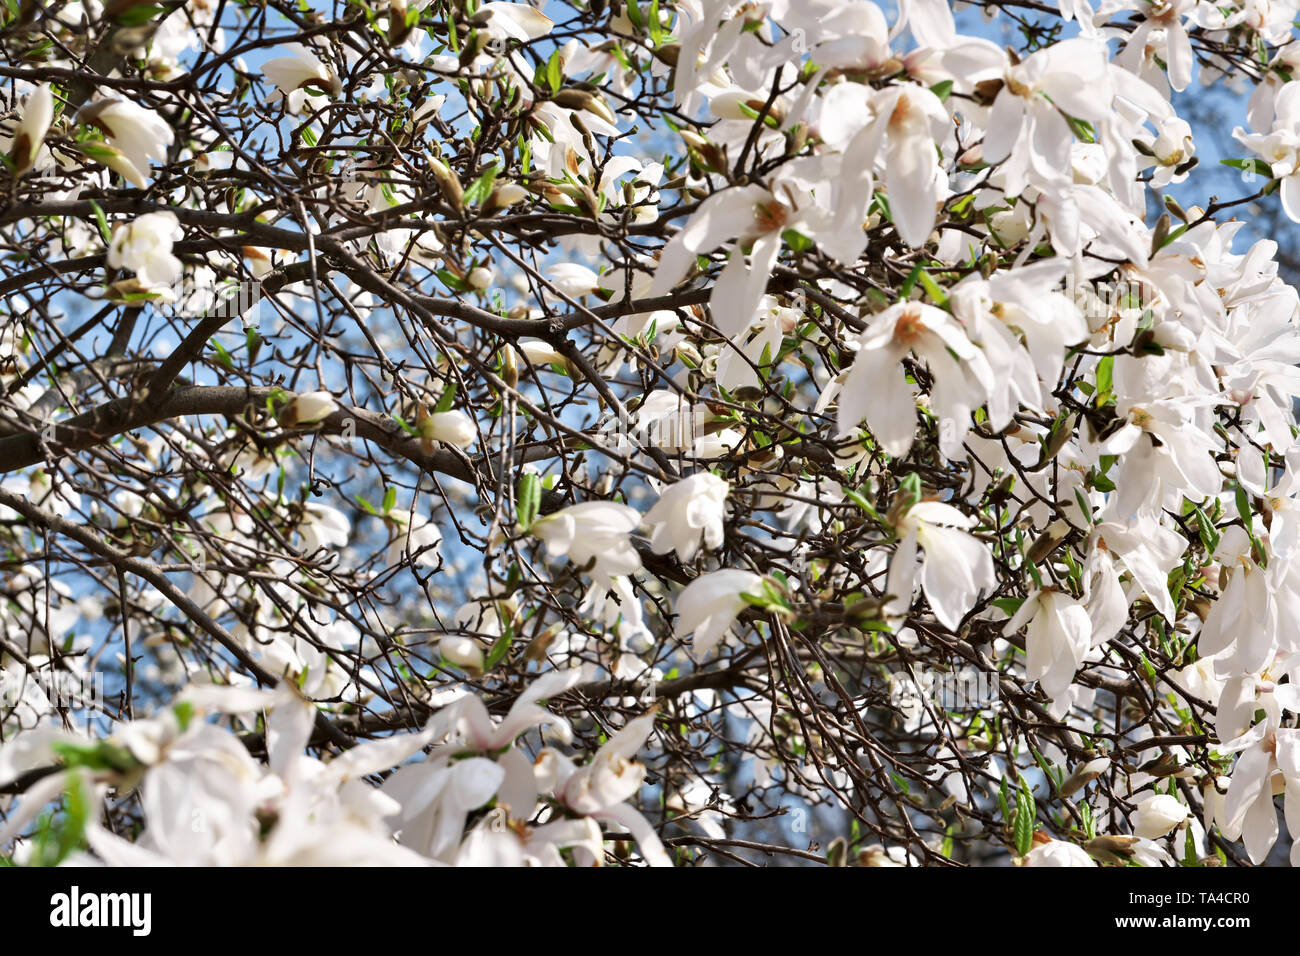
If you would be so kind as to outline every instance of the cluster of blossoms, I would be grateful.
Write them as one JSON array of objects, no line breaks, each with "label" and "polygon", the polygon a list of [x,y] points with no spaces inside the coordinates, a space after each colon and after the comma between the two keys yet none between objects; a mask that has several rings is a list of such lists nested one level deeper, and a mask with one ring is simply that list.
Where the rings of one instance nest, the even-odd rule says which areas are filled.
[{"label": "cluster of blossoms", "polygon": [[[1300,296],[1280,275],[1273,240],[1244,244],[1226,201],[1185,208],[1163,190],[1196,182],[1193,126],[1174,106],[1194,81],[1251,90],[1236,165],[1300,223],[1300,96],[1287,3],[1071,1],[1005,46],[996,0],[955,12],[945,0],[900,0],[893,23],[872,0],[690,0],[598,3],[394,2],[381,12],[280,3],[106,9],[84,0],[4,33],[11,63],[44,44],[5,102],[3,228],[18,257],[1,265],[0,533],[9,556],[0,581],[0,850],[19,863],[598,865],[708,863],[729,838],[842,866],[1013,861],[1032,866],[1264,864],[1300,831],[1300,477]],[[69,712],[61,686],[105,675],[104,693]],[[66,81],[66,50],[94,57],[97,73]],[[968,676],[985,691],[974,701],[932,692]],[[820,829],[779,831],[793,799]]]}]

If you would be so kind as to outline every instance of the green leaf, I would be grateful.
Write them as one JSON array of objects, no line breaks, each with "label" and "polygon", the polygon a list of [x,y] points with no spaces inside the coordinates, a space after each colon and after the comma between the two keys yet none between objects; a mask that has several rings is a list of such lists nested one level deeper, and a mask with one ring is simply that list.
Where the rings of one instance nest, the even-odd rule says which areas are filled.
[{"label": "green leaf", "polygon": [[453,380],[441,395],[435,409],[435,413],[442,413],[451,410],[457,393],[457,386]]},{"label": "green leaf", "polygon": [[1020,787],[1017,792],[1016,798],[1017,802],[1015,820],[1014,837],[1018,855],[1022,857],[1027,855],[1032,848],[1035,825],[1036,806],[1033,796],[1023,778]]},{"label": "green leaf", "polygon": [[183,700],[173,704],[172,710],[177,720],[182,733],[186,731],[193,717],[195,709],[192,702]]},{"label": "green leaf", "polygon": [[479,205],[489,197],[501,168],[500,163],[497,163],[483,172],[464,192],[464,201],[466,205]]},{"label": "green leaf", "polygon": [[1076,486],[1073,491],[1076,502],[1081,512],[1091,526],[1094,520],[1090,503],[1080,488]]},{"label": "green leaf", "polygon": [[84,767],[94,770],[106,770],[125,773],[138,767],[139,763],[127,749],[116,743],[106,739],[87,744],[67,742],[57,742],[51,745],[51,749],[59,756],[67,767]]},{"label": "green leaf", "polygon": [[873,520],[879,523],[884,523],[882,518],[862,493],[856,490],[850,489],[844,489],[843,494]]},{"label": "green leaf", "polygon": [[530,529],[537,517],[541,498],[541,482],[539,476],[532,471],[523,475],[518,484],[516,504],[516,514],[519,527],[526,532]]},{"label": "green leaf", "polygon": [[1114,356],[1107,355],[1100,360],[1097,367],[1096,380],[1096,403],[1099,407],[1104,403],[1106,398],[1113,389],[1113,378]]},{"label": "green leaf", "polygon": [[953,88],[953,80],[944,80],[930,87],[931,92],[942,102],[948,98]]},{"label": "green leaf", "polygon": [[96,220],[102,241],[107,244],[111,242],[112,235],[104,212],[102,208],[93,198],[90,203],[95,214]]},{"label": "green leaf", "polygon": [[1007,597],[995,598],[991,603],[1009,617],[1013,617],[1019,610],[1025,599],[1021,598]]},{"label": "green leaf", "polygon": [[491,670],[506,657],[514,641],[514,627],[507,627],[505,631],[493,644],[485,661],[485,670]]},{"label": "green leaf", "polygon": [[637,32],[641,32],[645,29],[646,23],[644,15],[641,11],[636,0],[627,0],[627,14],[630,21]]},{"label": "green leaf", "polygon": [[234,364],[233,359],[227,350],[215,339],[210,340],[210,344],[217,353],[217,357],[219,362],[228,369],[234,369]]},{"label": "green leaf", "polygon": [[814,245],[813,240],[794,229],[785,229],[781,235],[783,240],[790,249],[796,253],[803,253],[812,249]]},{"label": "green leaf", "polygon": [[922,489],[920,477],[916,472],[911,472],[899,480],[898,487],[899,494],[903,497],[909,507],[922,499]]},{"label": "green leaf", "polygon": [[1199,535],[1207,555],[1212,555],[1217,549],[1221,536],[1213,521],[1208,517],[1200,506],[1196,505],[1192,508],[1197,520]]},{"label": "green leaf", "polygon": [[545,69],[545,79],[552,93],[557,93],[563,85],[563,66],[560,56],[560,52],[558,48],[548,60]]},{"label": "green leaf", "polygon": [[1235,502],[1238,513],[1249,536],[1253,539],[1253,516],[1247,491],[1244,487],[1238,484],[1235,490]]},{"label": "green leaf", "polygon": [[155,4],[150,4],[142,6],[138,6],[126,11],[115,18],[118,24],[125,27],[137,27],[149,22],[159,13],[165,10],[163,6]]},{"label": "green leaf", "polygon": [[931,300],[938,306],[942,308],[946,308],[948,304],[948,297],[932,278],[922,269],[918,274],[918,280]]},{"label": "green leaf", "polygon": [[905,301],[910,298],[912,292],[917,282],[924,271],[923,267],[919,262],[912,270],[899,288],[898,295],[898,301]]},{"label": "green leaf", "polygon": [[1226,159],[1220,160],[1220,164],[1245,171],[1251,172],[1266,179],[1272,179],[1272,171],[1270,165],[1258,158],[1248,159]]},{"label": "green leaf", "polygon": [[435,272],[439,279],[450,289],[457,292],[465,292],[470,291],[470,288],[464,280],[446,268],[440,268]]}]

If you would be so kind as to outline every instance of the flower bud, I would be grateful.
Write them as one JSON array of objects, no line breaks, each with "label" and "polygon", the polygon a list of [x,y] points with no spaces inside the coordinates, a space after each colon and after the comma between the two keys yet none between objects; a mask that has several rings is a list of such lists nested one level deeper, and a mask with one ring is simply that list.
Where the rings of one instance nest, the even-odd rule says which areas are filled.
[{"label": "flower bud", "polygon": [[430,170],[435,179],[444,198],[459,211],[463,209],[464,201],[464,191],[458,177],[445,163],[437,159],[432,159],[429,164]]},{"label": "flower bud", "polygon": [[1172,795],[1159,794],[1150,797],[1139,804],[1132,818],[1134,834],[1140,838],[1156,839],[1170,832],[1186,821],[1190,811]]},{"label": "flower bud", "polygon": [[432,442],[438,441],[464,448],[473,442],[478,433],[473,420],[463,412],[457,410],[428,413],[422,406],[417,423],[417,430],[427,452],[432,450]]},{"label": "flower bud", "polygon": [[485,666],[485,659],[482,649],[477,641],[470,637],[461,635],[446,635],[439,642],[439,651],[443,658],[455,666],[470,672],[481,673]]},{"label": "flower bud", "polygon": [[333,414],[339,407],[329,391],[317,391],[297,395],[278,416],[279,423],[284,427],[300,427],[318,422]]}]

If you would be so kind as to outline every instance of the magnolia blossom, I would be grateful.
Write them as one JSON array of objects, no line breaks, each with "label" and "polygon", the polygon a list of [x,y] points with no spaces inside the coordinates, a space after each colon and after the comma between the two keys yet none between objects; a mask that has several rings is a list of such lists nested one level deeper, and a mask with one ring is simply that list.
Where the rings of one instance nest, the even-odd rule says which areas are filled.
[{"label": "magnolia blossom", "polygon": [[1300,771],[1300,730],[1277,728],[1270,719],[1256,724],[1237,739],[1227,742],[1215,749],[1227,753],[1240,753],[1221,807],[1215,814],[1216,821],[1227,839],[1243,839],[1252,862],[1258,865],[1264,861],[1279,835],[1274,795],[1285,793],[1286,819],[1292,837],[1291,864],[1300,866]]},{"label": "magnolia blossom", "polygon": [[1029,596],[1003,628],[1004,635],[1010,636],[1028,624],[1025,637],[1026,663],[1026,676],[1038,682],[1053,701],[1064,696],[1091,646],[1091,623],[1087,610],[1069,595],[1055,589],[1042,589]]},{"label": "magnolia blossom", "polygon": [[699,548],[716,549],[723,543],[725,507],[729,486],[727,482],[710,472],[700,472],[670,486],[662,492],[659,500],[645,516],[644,524],[652,529],[651,548],[656,554],[674,550],[682,562],[691,561]]},{"label": "magnolia blossom", "polygon": [[1157,794],[1140,801],[1132,818],[1133,831],[1136,836],[1147,839],[1156,839],[1170,832],[1187,820],[1189,813],[1189,809],[1175,797],[1168,794]]},{"label": "magnolia blossom", "polygon": [[10,154],[15,175],[21,175],[36,166],[45,138],[53,119],[53,97],[48,84],[41,84],[33,89],[25,104],[20,118],[16,125],[11,139]]},{"label": "magnolia blossom", "polygon": [[899,519],[896,530],[901,540],[890,563],[887,588],[889,597],[886,609],[891,616],[901,617],[910,606],[915,579],[918,546],[924,554],[920,570],[921,586],[939,622],[954,632],[982,591],[991,589],[997,582],[989,549],[964,530],[974,527],[975,521],[950,505],[935,501],[922,501],[911,506]]},{"label": "magnolia blossom", "polygon": [[80,118],[102,130],[107,136],[108,151],[94,152],[93,157],[106,163],[134,185],[143,189],[146,184],[145,178],[150,166],[150,159],[164,159],[174,139],[173,131],[157,114],[128,101],[112,99],[103,99],[84,107],[79,114]]},{"label": "magnolia blossom", "polygon": [[632,574],[641,569],[641,559],[632,543],[631,534],[641,523],[641,514],[629,506],[601,501],[579,503],[538,519],[532,525],[531,532],[543,541],[551,555],[565,555],[578,567],[587,571],[594,579],[607,583],[611,576]]},{"label": "magnolia blossom", "polygon": [[940,450],[947,456],[955,455],[971,425],[971,411],[983,403],[994,384],[993,373],[981,349],[973,345],[952,317],[935,307],[915,302],[895,304],[879,314],[858,340],[858,353],[839,393],[838,435],[842,438],[854,433],[864,416],[875,440],[887,453],[897,458],[906,455],[914,441],[916,388],[906,381],[900,361],[911,353],[924,360],[933,373],[936,384],[929,403],[940,420]]},{"label": "magnolia blossom", "polygon": [[624,802],[639,790],[646,776],[646,768],[632,759],[652,731],[656,715],[653,710],[628,724],[601,747],[589,765],[573,769],[566,758],[558,758],[555,790],[558,801],[572,812],[598,820],[607,820],[628,830],[636,840],[647,862],[653,866],[671,866],[671,861],[651,826],[642,815]]},{"label": "magnolia blossom", "polygon": [[911,605],[911,595],[917,579],[917,548],[924,550],[924,558],[920,567],[920,584],[933,611],[943,626],[955,632],[981,592],[993,587],[997,578],[993,572],[993,558],[986,547],[964,530],[975,526],[975,521],[953,507],[937,501],[916,502],[898,519],[897,532],[901,539],[889,565],[888,600],[884,610],[895,619],[903,617]]},{"label": "magnolia blossom", "polygon": [[1130,0],[1113,0],[1103,4],[1098,16],[1104,16],[1118,9],[1140,9],[1143,20],[1127,38],[1126,49],[1116,60],[1131,70],[1137,71],[1139,57],[1144,56],[1154,33],[1159,32],[1163,38],[1164,57],[1167,64],[1169,85],[1176,91],[1182,91],[1190,84],[1194,59],[1192,45],[1183,21],[1184,16],[1194,14],[1201,0],[1160,0],[1147,4],[1134,3]]},{"label": "magnolia blossom", "polygon": [[1098,865],[1085,850],[1073,843],[1057,840],[1052,840],[1036,845],[1025,857],[1022,865],[1032,867],[1094,867]]},{"label": "magnolia blossom", "polygon": [[447,661],[456,666],[472,672],[482,672],[485,665],[485,655],[482,646],[473,638],[462,635],[447,635],[441,639],[438,645],[439,652]]},{"label": "magnolia blossom", "polygon": [[816,202],[808,187],[813,172],[797,166],[776,192],[753,184],[726,189],[707,198],[663,250],[650,295],[663,295],[677,285],[695,263],[697,256],[708,253],[732,239],[738,242],[716,284],[709,303],[719,329],[726,335],[735,335],[748,324],[758,307],[787,230],[797,231],[822,244],[831,256],[846,262],[854,260],[863,246],[862,222],[841,222],[836,212]]},{"label": "magnolia blossom", "polygon": [[1070,170],[1070,147],[1074,138],[1066,116],[1098,123],[1107,118],[1115,92],[1103,44],[1094,38],[1080,37],[1050,45],[1014,64],[1000,47],[983,39],[966,41],[945,52],[945,62],[970,82],[983,81],[996,89],[980,155],[983,162],[1001,164],[1010,190],[1019,194],[1031,180],[1041,184],[1061,180]]},{"label": "magnolia blossom", "polygon": [[286,45],[289,55],[268,60],[262,66],[263,73],[278,89],[278,96],[286,97],[290,112],[300,112],[307,96],[331,95],[337,98],[341,93],[342,87],[339,79],[313,52],[300,44]]},{"label": "magnolia blossom", "polygon": [[303,506],[302,521],[298,529],[303,539],[303,549],[305,553],[311,553],[323,548],[341,547],[347,544],[352,529],[351,524],[343,513],[337,509],[317,502],[308,501]]},{"label": "magnolia blossom", "polygon": [[281,422],[287,426],[299,426],[313,424],[326,418],[338,410],[339,406],[331,393],[327,391],[315,391],[298,395],[293,399],[288,408],[281,416]]},{"label": "magnolia blossom", "polygon": [[1271,130],[1267,133],[1248,133],[1238,126],[1232,134],[1242,144],[1256,153],[1269,166],[1272,177],[1280,180],[1280,196],[1283,209],[1291,220],[1300,223],[1300,82],[1294,81],[1285,84],[1277,94],[1274,103],[1274,117]]},{"label": "magnolia blossom", "polygon": [[[949,116],[936,95],[924,86],[902,85],[889,89],[872,105],[877,116],[882,118],[884,139],[880,157],[885,162],[885,181],[892,219],[901,239],[915,249],[926,243],[933,229],[939,204],[949,193],[946,174],[936,153],[936,142],[944,140],[950,127]],[[846,152],[853,154],[854,148],[851,143]]]},{"label": "magnolia blossom", "polygon": [[677,637],[693,636],[693,647],[697,655],[702,657],[710,652],[723,638],[747,604],[743,594],[758,595],[764,582],[761,576],[739,569],[724,569],[701,575],[689,583],[677,597],[674,608],[678,616],[674,631]]},{"label": "magnolia blossom", "polygon": [[170,290],[182,275],[182,263],[172,253],[173,242],[183,235],[176,216],[169,212],[157,212],[143,215],[115,231],[108,252],[109,267],[133,269],[139,282],[146,288],[152,290]]},{"label": "magnolia blossom", "polygon": [[478,430],[473,419],[459,409],[450,411],[422,414],[417,423],[417,431],[420,437],[427,442],[438,441],[464,448],[472,444],[478,436]]},{"label": "magnolia blossom", "polygon": [[[570,298],[576,298],[593,293],[600,287],[600,280],[597,274],[589,268],[576,263],[558,263],[548,271],[548,283],[557,293]],[[547,297],[558,298],[554,296]]]},{"label": "magnolia blossom", "polygon": [[439,566],[441,559],[439,547],[442,541],[442,535],[438,525],[431,520],[418,516],[409,519],[405,513],[389,512],[386,518],[396,526],[396,532],[386,554],[386,564],[391,567],[410,560],[414,565],[434,569]]},{"label": "magnolia blossom", "polygon": [[553,27],[553,21],[534,6],[527,3],[499,2],[490,2],[481,5],[478,10],[477,17],[486,19],[487,31],[494,37],[502,39],[514,39],[520,41],[527,41],[547,35]]},{"label": "magnolia blossom", "polygon": [[1224,533],[1214,557],[1222,563],[1219,574],[1220,594],[1209,611],[1201,628],[1198,643],[1198,654],[1217,660],[1216,671],[1223,673],[1251,673],[1259,670],[1270,661],[1277,645],[1278,608],[1267,572],[1256,563],[1251,543],[1242,527],[1231,527]]}]

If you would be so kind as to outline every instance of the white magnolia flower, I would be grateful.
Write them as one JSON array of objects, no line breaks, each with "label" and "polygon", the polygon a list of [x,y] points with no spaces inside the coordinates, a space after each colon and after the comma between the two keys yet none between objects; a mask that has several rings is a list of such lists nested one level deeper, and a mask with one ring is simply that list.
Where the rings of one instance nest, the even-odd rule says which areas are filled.
[{"label": "white magnolia flower", "polygon": [[392,567],[409,560],[419,566],[436,569],[441,561],[439,547],[442,540],[440,529],[433,521],[418,515],[409,521],[406,513],[390,512],[386,517],[398,525],[398,531],[389,545],[386,557],[387,566]]},{"label": "white magnolia flower", "polygon": [[[568,360],[563,354],[547,343],[533,339],[519,340],[515,347],[518,353],[527,359],[527,362],[536,367],[544,369],[556,365],[567,368]],[[516,363],[522,367],[524,363]]]},{"label": "white magnolia flower", "polygon": [[545,543],[551,555],[567,555],[576,566],[587,570],[596,580],[608,583],[611,576],[632,574],[642,568],[641,558],[631,542],[631,534],[641,523],[641,514],[627,505],[601,501],[579,503],[538,519],[532,525],[531,532]]},{"label": "white magnolia flower", "polygon": [[652,529],[651,548],[656,554],[674,550],[681,561],[691,561],[701,546],[710,550],[718,548],[723,542],[726,499],[729,491],[729,483],[710,472],[701,472],[673,484],[663,491],[658,501],[645,516],[644,524]]},{"label": "white magnolia flower", "polygon": [[554,22],[529,3],[489,2],[480,7],[475,19],[486,18],[486,29],[493,38],[526,41],[538,38],[549,34]]},{"label": "white magnolia flower", "polygon": [[[81,110],[78,118],[97,127],[106,134],[108,144],[116,154],[102,156],[104,161],[137,187],[144,188],[146,184],[145,177],[150,167],[150,159],[165,159],[174,139],[173,131],[156,113],[125,100],[105,99],[91,104]],[[97,152],[95,158],[102,158]]]},{"label": "white magnolia flower", "polygon": [[1263,720],[1238,737],[1215,748],[1222,753],[1240,753],[1220,810],[1215,815],[1222,833],[1230,840],[1243,839],[1251,861],[1257,865],[1265,861],[1279,834],[1274,795],[1285,793],[1285,816],[1292,839],[1291,864],[1300,866],[1300,769],[1300,730],[1275,727],[1271,720]]},{"label": "white magnolia flower", "polygon": [[940,449],[947,458],[956,455],[971,426],[971,411],[983,404],[994,385],[994,375],[981,349],[974,345],[952,317],[936,307],[917,302],[903,302],[882,311],[860,337],[857,355],[839,393],[838,435],[842,438],[852,435],[864,417],[876,442],[892,457],[903,457],[911,447],[916,429],[916,387],[907,382],[901,362],[910,353],[925,361],[935,381],[929,404],[940,421],[939,433]]},{"label": "white magnolia flower", "polygon": [[113,235],[108,252],[108,265],[116,269],[124,268],[134,270],[140,283],[150,289],[171,289],[182,275],[182,263],[172,253],[173,243],[183,235],[176,216],[169,211],[144,214],[127,225],[118,228]]},{"label": "white magnolia flower", "polygon": [[672,866],[671,861],[653,828],[641,814],[625,802],[636,795],[645,779],[646,767],[633,759],[653,730],[656,711],[652,711],[630,722],[604,744],[587,766],[574,769],[566,758],[557,759],[558,772],[554,790],[559,802],[574,813],[610,822],[627,830],[636,841],[646,862],[653,866]]},{"label": "white magnolia flower", "polygon": [[[918,248],[927,242],[934,227],[939,204],[949,195],[948,178],[936,151],[936,142],[942,142],[951,128],[951,120],[942,103],[933,92],[921,85],[905,84],[886,88],[872,105],[878,117],[885,118],[859,134],[868,149],[882,133],[885,139],[879,157],[884,161],[886,186],[892,220],[900,238],[909,246]],[[846,157],[854,153],[856,144],[852,143],[846,148]]]},{"label": "white magnolia flower", "polygon": [[435,412],[421,416],[417,422],[417,430],[421,438],[427,442],[438,441],[464,448],[472,444],[479,434],[474,420],[462,411],[453,409],[445,412]]},{"label": "white magnolia flower", "polygon": [[330,506],[308,501],[303,506],[303,517],[298,529],[303,539],[303,551],[309,554],[323,548],[341,547],[346,545],[351,533],[351,524],[341,511]]},{"label": "white magnolia flower", "polygon": [[918,546],[925,553],[920,572],[921,586],[939,622],[955,631],[982,591],[991,590],[997,582],[989,549],[963,529],[974,527],[975,521],[950,505],[931,501],[915,503],[898,521],[897,531],[901,539],[890,564],[887,586],[890,599],[886,606],[887,616],[900,619],[910,608],[915,583]]},{"label": "white magnolia flower", "polygon": [[1003,628],[1004,635],[1010,636],[1028,624],[1025,640],[1026,660],[1026,676],[1039,682],[1045,692],[1055,700],[1065,695],[1091,646],[1092,628],[1090,617],[1082,604],[1063,592],[1045,588],[1030,595]]},{"label": "white magnolia flower", "polygon": [[1224,532],[1213,556],[1221,563],[1219,574],[1220,592],[1202,625],[1197,645],[1199,656],[1216,659],[1216,672],[1222,675],[1255,673],[1268,664],[1277,648],[1278,626],[1278,606],[1266,571],[1255,562],[1250,541],[1244,529],[1235,525]]},{"label": "white magnolia flower", "polygon": [[286,45],[289,55],[272,59],[263,64],[263,73],[278,89],[280,95],[286,97],[289,110],[296,113],[301,110],[306,97],[326,95],[337,97],[342,93],[341,81],[313,52],[300,44]]},{"label": "white magnolia flower", "polygon": [[339,406],[331,393],[327,391],[317,391],[296,395],[282,419],[282,423],[289,427],[312,424],[321,421],[338,410]]},{"label": "white magnolia flower", "polygon": [[1032,867],[1094,867],[1098,865],[1085,850],[1073,843],[1057,840],[1052,840],[1035,846],[1025,857],[1021,865]]},{"label": "white magnolia flower", "polygon": [[9,153],[14,165],[12,170],[17,177],[38,164],[38,157],[43,147],[44,139],[53,120],[53,98],[49,84],[41,84],[36,87],[28,97],[13,133]]},{"label": "white magnolia flower", "polygon": [[747,604],[742,594],[758,595],[761,591],[763,578],[754,573],[738,569],[724,569],[701,575],[687,585],[677,597],[674,608],[678,618],[673,632],[679,639],[693,634],[693,646],[697,656],[702,657],[707,654],[720,642]]},{"label": "white magnolia flower", "polygon": [[[547,278],[550,286],[557,292],[574,299],[590,294],[600,288],[600,280],[596,273],[588,267],[575,263],[559,263],[548,270]],[[550,300],[558,300],[558,296],[551,294],[549,289],[544,289],[544,293]]]},{"label": "white magnolia flower", "polygon": [[1274,104],[1275,115],[1270,133],[1248,133],[1239,127],[1234,130],[1234,138],[1259,155],[1270,167],[1271,176],[1281,180],[1280,195],[1283,209],[1292,221],[1300,222],[1300,81],[1293,81],[1285,84],[1277,94]]},{"label": "white magnolia flower", "polygon": [[485,657],[482,646],[473,638],[466,635],[458,635],[448,634],[441,639],[438,646],[440,654],[453,665],[476,673],[483,671],[485,664]]},{"label": "white magnolia flower", "polygon": [[[1167,66],[1168,83],[1173,90],[1181,92],[1190,84],[1194,57],[1192,44],[1183,21],[1185,15],[1194,14],[1201,0],[1161,0],[1151,3],[1141,3],[1130,0],[1119,0],[1103,5],[1110,9],[1139,9],[1143,19],[1127,38],[1124,51],[1116,58],[1116,62],[1134,73],[1140,72],[1140,57],[1148,56],[1151,48],[1163,46],[1162,54]],[[1157,34],[1164,42],[1157,44],[1153,42]]]},{"label": "white magnolia flower", "polygon": [[1181,825],[1190,815],[1189,809],[1175,797],[1168,794],[1157,794],[1140,801],[1131,819],[1134,835],[1147,839],[1158,839]]},{"label": "white magnolia flower", "polygon": [[1001,164],[1011,193],[1021,193],[1028,182],[1043,183],[1067,181],[1071,170],[1070,153],[1074,139],[1066,115],[1098,124],[1108,117],[1115,92],[1103,43],[1089,37],[1079,37],[1045,47],[1015,64],[1000,47],[984,39],[974,40],[946,54],[955,67],[958,63],[968,81],[1001,80],[988,120],[981,158],[990,164]]}]

